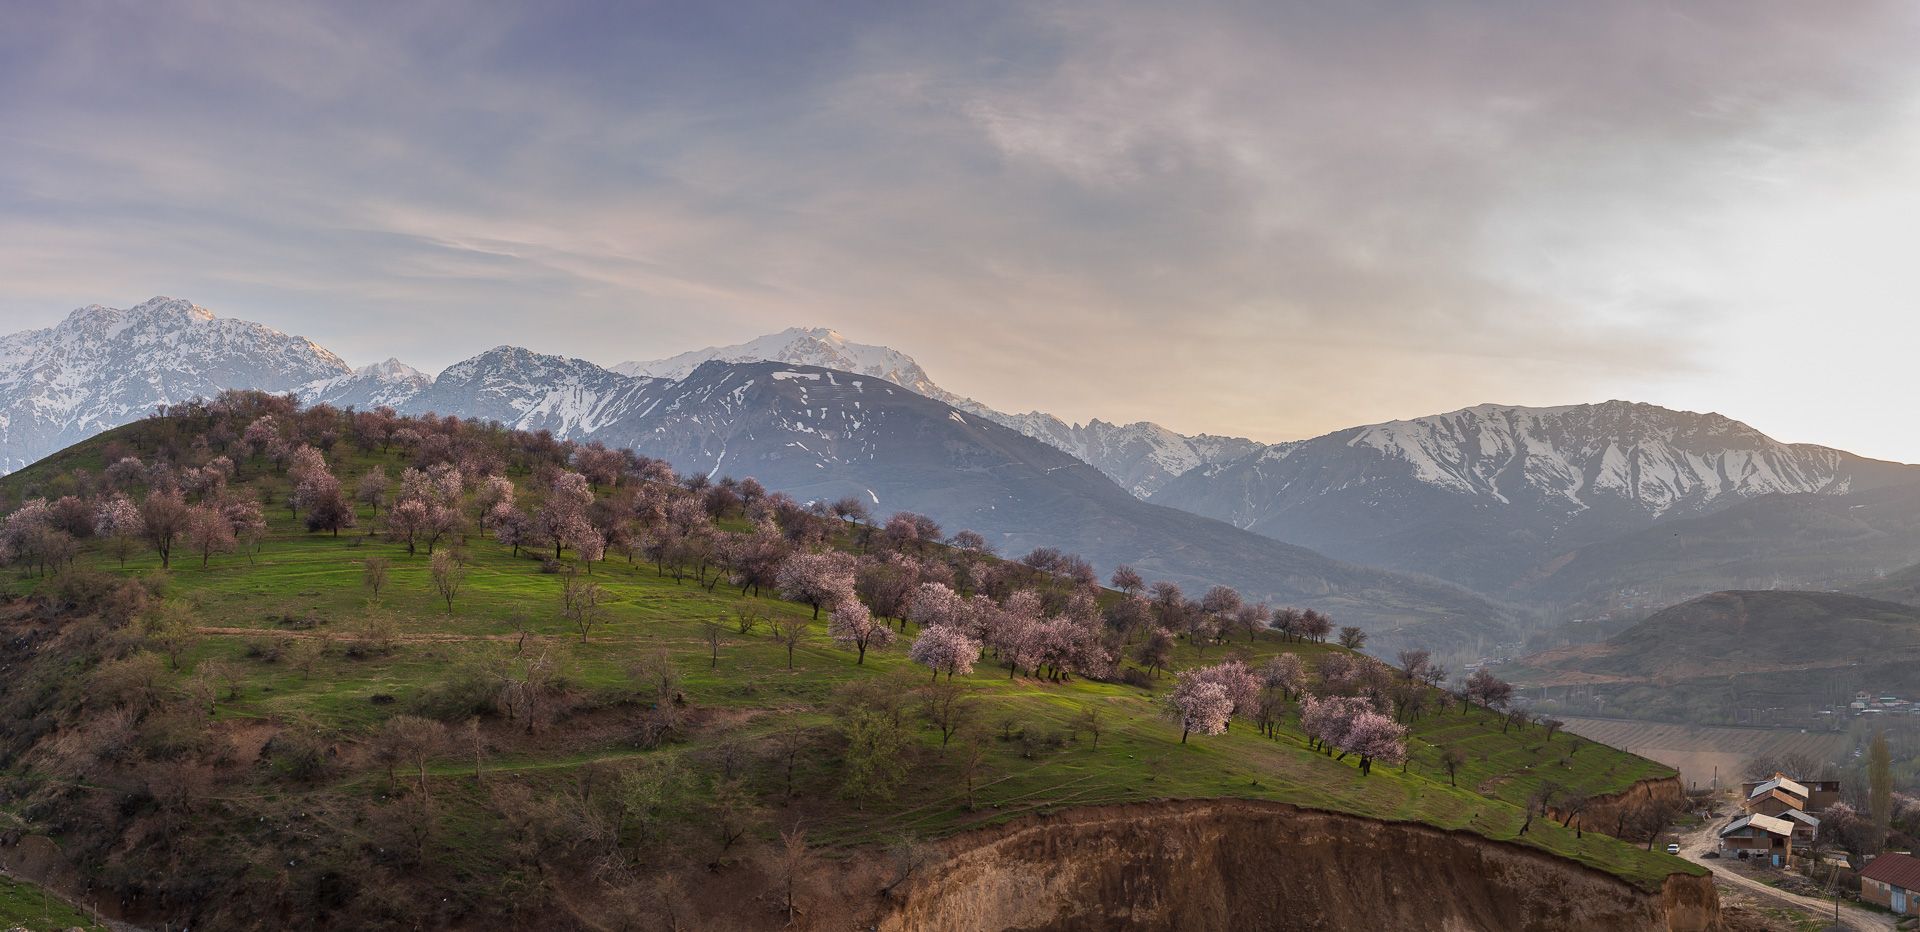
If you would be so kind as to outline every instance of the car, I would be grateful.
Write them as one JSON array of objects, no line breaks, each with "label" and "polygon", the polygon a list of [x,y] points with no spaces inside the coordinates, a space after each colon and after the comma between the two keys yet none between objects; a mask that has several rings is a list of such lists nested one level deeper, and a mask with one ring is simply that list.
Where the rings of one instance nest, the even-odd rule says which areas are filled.
[{"label": "car", "polygon": [[1666,846],[1667,853],[1671,855],[1678,855],[1681,850],[1680,846],[1676,843],[1671,843]]}]

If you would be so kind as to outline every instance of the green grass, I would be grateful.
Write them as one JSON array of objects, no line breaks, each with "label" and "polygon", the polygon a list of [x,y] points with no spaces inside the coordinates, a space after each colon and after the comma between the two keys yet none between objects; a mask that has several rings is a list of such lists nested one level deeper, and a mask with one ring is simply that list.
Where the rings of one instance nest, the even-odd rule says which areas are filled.
[{"label": "green grass", "polygon": [[0,928],[11,929],[18,927],[34,932],[60,932],[74,928],[103,931],[106,927],[97,923],[89,916],[38,886],[5,876],[0,876]]},{"label": "green grass", "polygon": [[[487,772],[553,788],[576,784],[588,766],[680,760],[694,767],[725,743],[759,747],[777,730],[795,722],[826,730],[835,688],[859,680],[895,675],[906,690],[927,678],[904,654],[912,632],[860,664],[824,636],[824,618],[789,663],[764,626],[744,637],[730,625],[734,611],[749,603],[767,616],[807,617],[810,609],[771,598],[745,599],[724,584],[712,591],[613,559],[594,566],[590,578],[611,592],[607,621],[585,643],[559,616],[560,577],[478,535],[465,542],[472,568],[450,614],[429,585],[427,556],[364,535],[374,517],[362,510],[361,529],[334,536],[305,533],[283,509],[268,508],[273,533],[257,556],[175,554],[169,592],[193,605],[205,634],[182,656],[180,679],[214,660],[241,672],[240,695],[219,699],[214,727],[232,730],[257,721],[277,730],[298,722],[350,744],[463,669],[513,654],[517,616],[527,619],[538,642],[566,652],[572,692],[613,702],[626,688],[628,667],[643,653],[665,649],[677,663],[688,704],[708,718],[685,742],[650,751],[636,750],[618,727],[565,723],[547,737],[507,747],[484,762]],[[1309,750],[1290,722],[1276,741],[1239,722],[1225,735],[1187,740],[1160,713],[1155,691],[1078,679],[1063,684],[1018,677],[986,659],[964,682],[978,695],[978,721],[994,736],[1010,721],[1022,732],[1066,734],[1084,708],[1101,708],[1108,723],[1095,748],[1086,734],[1027,756],[1022,742],[990,739],[974,810],[965,806],[956,750],[940,748],[937,733],[916,728],[914,763],[896,799],[857,806],[836,797],[837,766],[829,756],[809,756],[795,775],[804,797],[790,802],[765,767],[750,776],[773,813],[762,834],[786,820],[805,821],[814,840],[838,846],[884,842],[904,832],[930,837],[1060,807],[1155,800],[1229,797],[1272,800],[1391,820],[1407,820],[1529,844],[1653,888],[1671,873],[1705,873],[1696,865],[1592,832],[1584,837],[1542,818],[1522,837],[1523,803],[1544,781],[1581,794],[1607,793],[1674,772],[1650,761],[1591,742],[1569,758],[1573,738],[1530,728],[1503,735],[1498,717],[1484,711],[1428,713],[1415,724],[1407,770],[1383,766],[1362,777],[1355,764]],[[433,791],[443,814],[435,861],[481,877],[489,871],[482,791],[472,783],[472,763],[453,754],[432,766]],[[248,654],[252,647],[289,638],[326,637],[347,644],[361,619],[375,610],[398,618],[400,639],[392,653],[358,660],[333,649],[310,675]],[[225,796],[297,800],[319,812],[343,800],[379,798],[386,775],[361,767],[316,786],[283,785],[257,769],[220,789]],[[1295,651],[1310,661],[1338,647],[1265,638],[1197,650],[1182,644],[1175,666]],[[14,496],[58,470],[101,465],[85,446],[0,482]],[[375,605],[361,585],[362,561],[375,554],[392,561],[390,581]],[[81,565],[138,576],[158,569],[156,556],[143,552],[122,566],[91,552]],[[399,460],[343,452],[333,466],[347,483],[373,461],[397,475]],[[248,464],[242,476],[274,502],[285,481]],[[709,619],[728,622],[715,669],[701,634]],[[1454,788],[1438,764],[1441,747],[1466,753]],[[14,580],[15,591],[32,591],[48,580]],[[288,618],[316,620],[311,629],[288,628]],[[669,817],[693,825],[692,805]]]}]

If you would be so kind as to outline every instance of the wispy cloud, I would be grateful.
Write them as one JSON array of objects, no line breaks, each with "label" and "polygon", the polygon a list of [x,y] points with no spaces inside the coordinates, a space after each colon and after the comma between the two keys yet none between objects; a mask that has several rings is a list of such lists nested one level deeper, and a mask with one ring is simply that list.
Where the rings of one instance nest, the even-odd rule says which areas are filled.
[{"label": "wispy cloud", "polygon": [[[1805,397],[1888,399],[1880,349],[1917,334],[1900,303],[1920,278],[1885,249],[1915,188],[1920,22],[1905,3],[1538,3],[761,5],[243,4],[62,4],[12,11],[1,37],[0,312],[23,325],[47,322],[72,305],[170,292],[301,332],[359,361],[396,354],[429,368],[504,341],[615,363],[801,323],[826,324],[916,353],[945,384],[994,404],[1276,438],[1485,401],[1563,402],[1616,394],[1725,410],[1794,437],[1871,446],[1872,418],[1840,424]],[[1816,385],[1776,377],[1793,359],[1784,331],[1815,319],[1835,330],[1894,338],[1823,344]]]}]

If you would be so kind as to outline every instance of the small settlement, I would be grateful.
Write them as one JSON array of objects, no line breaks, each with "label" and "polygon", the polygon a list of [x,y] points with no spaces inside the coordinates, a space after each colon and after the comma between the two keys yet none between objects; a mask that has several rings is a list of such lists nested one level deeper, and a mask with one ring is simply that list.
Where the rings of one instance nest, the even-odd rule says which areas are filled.
[{"label": "small settlement", "polygon": [[1720,852],[1724,855],[1745,859],[1764,858],[1776,866],[1786,866],[1792,859],[1795,846],[1805,847],[1811,844],[1818,829],[1820,819],[1812,814],[1840,800],[1840,784],[1836,781],[1798,781],[1776,771],[1769,779],[1743,784],[1743,814],[1729,823],[1718,832]]}]

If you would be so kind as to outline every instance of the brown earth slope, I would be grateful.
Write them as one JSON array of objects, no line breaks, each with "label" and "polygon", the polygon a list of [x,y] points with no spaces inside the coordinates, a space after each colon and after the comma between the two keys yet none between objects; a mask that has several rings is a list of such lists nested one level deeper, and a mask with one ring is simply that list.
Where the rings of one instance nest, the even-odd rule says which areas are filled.
[{"label": "brown earth slope", "polygon": [[1164,930],[1168,932],[1401,929],[1464,930],[1707,930],[1719,928],[1719,902],[1708,878],[1675,874],[1657,891],[1641,890],[1612,876],[1517,845],[1410,823],[1385,822],[1261,801],[1209,800],[1080,809],[968,833],[945,842],[946,859],[910,888],[877,925],[883,932],[1021,930]]}]

